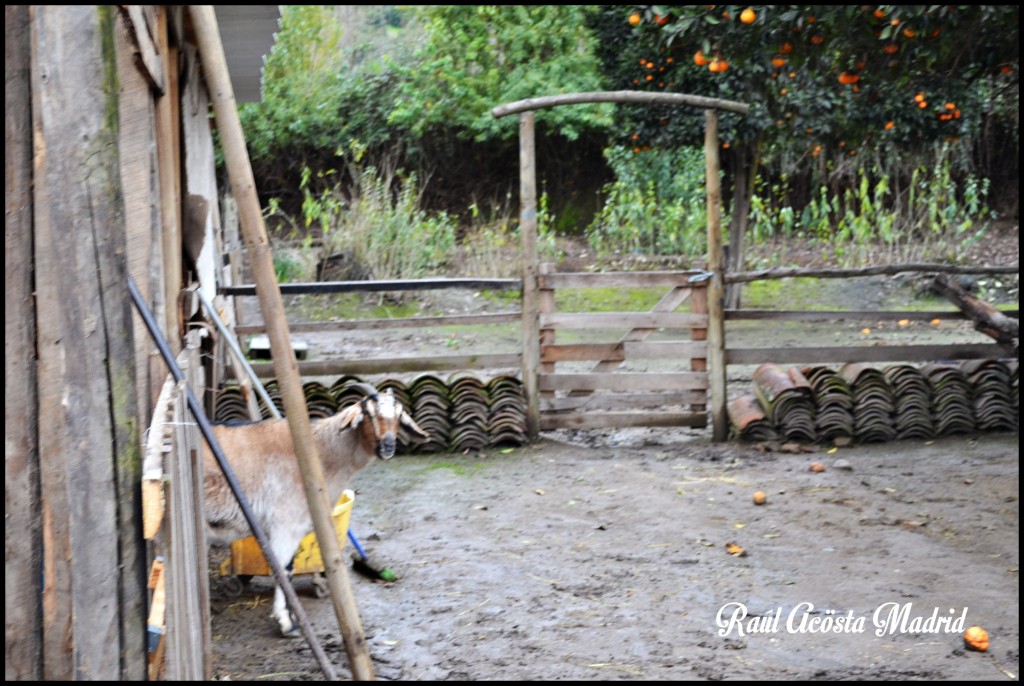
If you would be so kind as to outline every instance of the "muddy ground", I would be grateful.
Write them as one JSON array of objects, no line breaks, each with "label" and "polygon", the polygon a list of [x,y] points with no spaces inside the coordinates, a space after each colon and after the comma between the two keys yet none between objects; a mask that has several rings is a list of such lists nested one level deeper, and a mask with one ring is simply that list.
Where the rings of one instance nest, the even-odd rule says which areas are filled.
[{"label": "muddy ground", "polygon": [[[378,680],[957,679],[1016,679],[1019,672],[1019,438],[1016,432],[785,452],[734,442],[714,445],[707,429],[633,429],[549,433],[536,445],[477,453],[404,456],[373,464],[358,476],[351,527],[374,559],[397,572],[399,581],[387,584],[352,573],[350,579]],[[237,680],[321,680],[324,676],[304,639],[281,639],[270,616],[271,579],[258,576],[242,595],[214,600],[214,678]],[[732,344],[835,345],[839,342],[985,342],[967,322],[900,326],[842,321],[799,330],[738,327],[728,333]],[[312,354],[353,356],[371,350],[407,355],[451,342],[450,334],[405,331],[370,340],[353,335],[314,342]],[[316,598],[308,575],[295,581],[303,604],[341,678],[351,676],[331,600]],[[508,341],[467,330],[456,339],[459,350],[500,348]],[[989,652],[965,651],[961,629],[980,624],[992,637]],[[856,292],[869,306],[883,304],[892,282],[875,281]],[[751,368],[730,367],[729,396],[749,392]],[[753,504],[754,491],[765,492],[767,504]],[[215,597],[227,579],[211,577]],[[734,611],[747,612],[744,620],[729,624]],[[826,465],[823,473],[808,470],[814,460]],[[954,625],[933,629],[934,616]],[[897,607],[895,624],[884,623]]]},{"label": "muddy ground", "polygon": [[[349,574],[378,680],[877,679],[1016,680],[1019,670],[1019,451],[1017,433],[871,445],[810,453],[764,453],[740,444],[714,445],[688,432],[629,430],[589,438],[586,444],[548,438],[535,446],[465,455],[403,456],[374,464],[358,476],[351,526],[376,561],[387,565],[401,578],[388,584]],[[242,596],[214,603],[215,675],[218,679],[323,680],[323,674],[303,639],[280,639],[270,615],[270,579],[258,576]],[[297,592],[341,678],[351,676],[331,600],[315,598],[309,577],[296,577]],[[992,641],[988,653],[965,651],[959,627],[934,632],[920,622],[935,614],[987,629]],[[875,635],[894,605],[906,612],[907,624],[886,624],[891,633]],[[846,617],[848,631],[829,634],[824,619]],[[743,622],[721,625],[742,605],[748,614]],[[747,632],[757,617],[770,621],[763,632]],[[767,494],[766,505],[752,503],[755,490]],[[812,461],[824,462],[826,472],[808,471]],[[731,555],[726,544],[740,545],[746,555]]]}]

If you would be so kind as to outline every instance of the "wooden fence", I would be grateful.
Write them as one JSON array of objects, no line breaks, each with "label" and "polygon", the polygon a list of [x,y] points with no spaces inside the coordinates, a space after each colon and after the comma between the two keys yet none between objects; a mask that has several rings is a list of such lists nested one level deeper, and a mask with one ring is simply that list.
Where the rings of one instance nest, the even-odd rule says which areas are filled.
[{"label": "wooden fence", "polygon": [[[726,367],[735,365],[882,362],[931,362],[944,359],[1005,358],[1006,352],[996,343],[918,344],[739,347],[724,340],[722,366],[708,369],[707,329],[709,325],[707,280],[692,281],[708,275],[700,271],[557,273],[551,265],[540,265],[535,317],[538,323],[536,338],[522,338],[524,348],[536,346],[536,366],[526,368],[521,361],[534,356],[524,350],[463,354],[379,357],[344,360],[301,360],[296,363],[302,376],[398,374],[422,371],[490,370],[521,367],[525,376],[537,378],[539,430],[625,426],[707,426],[710,379],[726,375]],[[870,311],[728,310],[723,312],[726,325],[747,321],[822,323],[847,321],[892,322],[964,321],[968,317],[957,310],[911,311]],[[598,288],[667,288],[667,293],[647,312],[558,312],[555,306],[556,290]],[[524,324],[523,310],[508,313],[314,322],[289,325],[294,333],[437,327],[484,324]],[[314,293],[402,291],[460,288],[518,289],[520,281],[513,279],[427,279],[421,280],[342,282],[282,285],[283,293]],[[660,371],[632,371],[620,369],[632,361],[658,362]],[[222,288],[224,295],[244,296],[256,294],[250,285]],[[239,336],[264,332],[262,323],[236,326]],[[252,364],[257,374],[266,379],[274,375],[271,363]],[[626,330],[618,340],[589,340],[594,334]],[[690,312],[676,312],[688,302]],[[670,331],[690,334],[666,337]],[[578,341],[584,331],[588,341]]]},{"label": "wooden fence", "polygon": [[[539,366],[523,373],[536,373],[540,395],[540,429],[547,430],[562,428],[595,428],[637,426],[680,426],[703,427],[707,424],[706,402],[708,383],[706,360],[707,304],[705,282],[692,282],[690,278],[703,276],[703,272],[554,273],[548,265],[542,265],[539,278]],[[648,312],[600,312],[568,313],[555,311],[556,289],[599,287],[631,288],[660,287],[669,289]],[[616,371],[629,361],[658,361],[659,371]],[[557,342],[558,331],[578,334],[585,330],[586,342]],[[601,342],[593,339],[603,331],[611,332],[628,329],[618,340]],[[651,340],[654,335],[670,331],[685,332],[688,336]],[[558,365],[588,365],[587,371],[558,371]],[[692,303],[690,314],[675,311],[688,300]]]},{"label": "wooden fence", "polygon": [[[154,539],[155,554],[163,559],[150,576],[152,595],[148,625],[150,640],[150,680],[210,680],[211,672],[210,599],[208,581],[208,559],[202,501],[202,436],[188,406],[184,384],[176,384],[169,375],[156,404],[156,411],[147,432],[147,451],[143,475],[145,536]],[[200,364],[198,333],[188,334],[188,343],[176,359],[192,388],[201,388],[203,371]],[[162,513],[154,514],[153,509],[165,503]]]},{"label": "wooden fence", "polygon": [[[876,345],[796,346],[745,348],[726,346],[726,365],[747,365],[768,363],[787,364],[855,363],[860,362],[934,362],[939,360],[992,359],[1007,357],[1006,351],[999,344],[978,342],[955,344],[902,344]],[[724,315],[727,322],[753,321],[790,322],[834,322],[846,320],[870,322],[890,322],[894,325],[901,320],[912,322],[929,322],[935,319],[963,321],[969,317],[956,310],[929,311],[861,311],[727,310]]]}]

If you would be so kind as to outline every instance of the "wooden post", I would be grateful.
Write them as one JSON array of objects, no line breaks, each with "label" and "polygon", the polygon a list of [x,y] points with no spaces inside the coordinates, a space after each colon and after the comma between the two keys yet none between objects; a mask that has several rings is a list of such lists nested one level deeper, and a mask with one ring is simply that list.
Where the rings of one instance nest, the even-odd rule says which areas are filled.
[{"label": "wooden post", "polygon": [[[549,287],[539,289],[538,305],[540,314],[552,314],[555,310],[555,290]],[[554,345],[556,341],[556,333],[554,329],[548,328],[540,330],[539,339],[541,357],[543,357],[543,350],[545,346]],[[549,374],[556,372],[556,362],[540,362],[539,373]],[[540,276],[554,273],[555,265],[551,263],[543,263],[539,267]],[[554,396],[554,391],[545,391],[540,394],[546,396]]]},{"label": "wooden post", "polygon": [[[692,288],[691,305],[692,314],[708,314],[708,289],[702,286]],[[706,351],[705,357],[691,358],[691,371],[700,372],[706,372],[708,368],[707,363]],[[707,341],[708,326],[691,329],[691,337],[693,341]],[[691,405],[692,412],[706,413],[707,407],[705,403]]]},{"label": "wooden post", "polygon": [[114,10],[111,6],[33,6],[31,26],[35,174],[34,231],[37,329],[40,485],[43,567],[37,571],[43,582],[43,680],[133,681],[145,679],[145,565],[137,510],[141,463],[135,396],[136,380],[130,305],[125,297],[126,255],[124,204],[118,167]]},{"label": "wooden post", "polygon": [[707,355],[711,396],[711,411],[714,442],[724,442],[728,436],[727,396],[726,391],[727,370],[725,360],[723,253],[721,229],[721,192],[717,111],[709,108],[706,112],[705,150],[708,228],[708,270],[714,273],[707,286],[708,312],[708,346]]},{"label": "wooden post", "polygon": [[35,300],[33,291],[32,134],[31,112],[29,6],[5,6],[5,207],[5,394],[5,528],[7,532],[5,548],[5,681],[40,681],[43,677],[41,669],[41,577],[38,567],[42,551],[38,459]]},{"label": "wooden post", "polygon": [[165,91],[155,101],[156,146],[159,180],[161,227],[161,248],[163,261],[165,318],[164,328],[172,353],[177,354],[181,348],[181,331],[179,313],[179,294],[182,288],[182,254],[180,201],[181,197],[180,160],[180,106],[178,72],[178,51],[176,46],[172,46],[169,38],[170,6],[157,6],[156,41],[162,63],[165,80]]},{"label": "wooden post", "polygon": [[535,130],[535,116],[532,111],[522,112],[520,119],[520,222],[522,261],[522,367],[524,391],[527,401],[527,437],[532,441],[538,437],[540,428],[539,384],[540,358],[537,234],[538,223],[536,185]]},{"label": "wooden post", "polygon": [[[331,514],[334,503],[328,503],[322,464],[317,453],[301,381],[292,347],[280,289],[276,279],[272,256],[221,41],[217,20],[212,6],[190,6],[204,72],[212,100],[231,185],[239,207],[239,217],[247,247],[262,312],[273,352],[273,362],[298,460],[304,488],[324,562],[328,584],[354,680],[374,680],[373,669]],[[306,636],[313,646],[316,636]]]}]

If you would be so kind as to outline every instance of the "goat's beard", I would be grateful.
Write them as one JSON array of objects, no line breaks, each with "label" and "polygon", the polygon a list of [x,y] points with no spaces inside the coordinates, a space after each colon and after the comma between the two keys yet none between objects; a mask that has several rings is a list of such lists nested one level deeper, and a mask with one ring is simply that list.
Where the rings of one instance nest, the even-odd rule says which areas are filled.
[{"label": "goat's beard", "polygon": [[396,453],[396,439],[393,433],[387,433],[379,440],[377,447],[377,456],[384,460],[390,459]]}]

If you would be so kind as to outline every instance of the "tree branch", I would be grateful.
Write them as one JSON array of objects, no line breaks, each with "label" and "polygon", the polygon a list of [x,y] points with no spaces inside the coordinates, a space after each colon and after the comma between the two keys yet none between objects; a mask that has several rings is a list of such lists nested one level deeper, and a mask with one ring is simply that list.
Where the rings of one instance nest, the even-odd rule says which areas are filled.
[{"label": "tree branch", "polygon": [[975,330],[985,334],[994,339],[1010,353],[1019,358],[1019,321],[1000,312],[989,304],[965,292],[955,280],[945,275],[937,275],[934,280],[934,288],[944,295],[975,322]]},{"label": "tree branch", "polygon": [[896,274],[906,272],[923,272],[965,274],[1019,274],[1019,265],[995,266],[988,267],[919,263],[874,266],[862,268],[840,269],[807,269],[795,268],[773,269],[728,274],[724,276],[724,283],[742,283],[760,280],[796,277],[837,278]]}]

